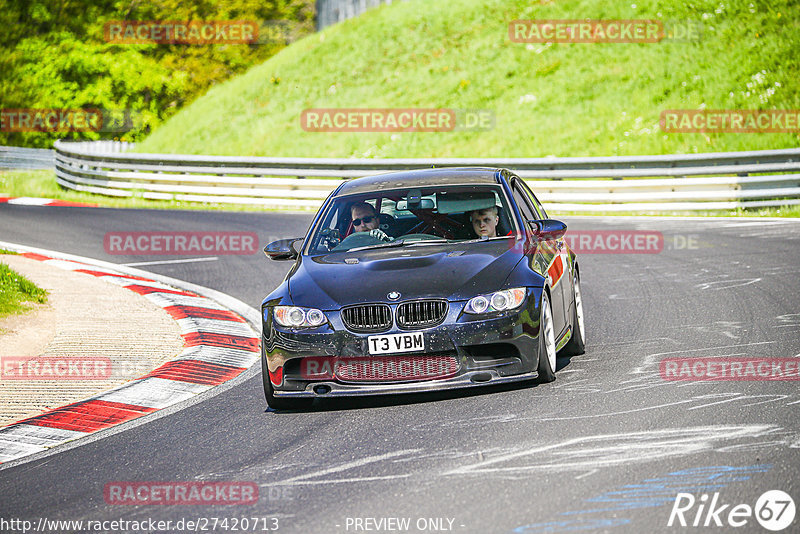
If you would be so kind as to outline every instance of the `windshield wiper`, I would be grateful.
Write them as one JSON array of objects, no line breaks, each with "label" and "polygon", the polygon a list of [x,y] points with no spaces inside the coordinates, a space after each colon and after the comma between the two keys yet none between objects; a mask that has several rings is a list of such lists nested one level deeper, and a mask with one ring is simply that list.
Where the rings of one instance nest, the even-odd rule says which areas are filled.
[{"label": "windshield wiper", "polygon": [[413,241],[406,243],[404,239],[399,239],[391,242],[348,249],[346,252],[351,252],[371,249],[396,247],[404,245],[410,246],[432,244],[460,243],[461,242],[445,239],[437,239]]},{"label": "windshield wiper", "polygon": [[403,245],[404,241],[401,239],[390,242],[382,243],[378,244],[359,247],[349,249],[341,252],[352,252],[371,249],[386,248],[398,247]]}]

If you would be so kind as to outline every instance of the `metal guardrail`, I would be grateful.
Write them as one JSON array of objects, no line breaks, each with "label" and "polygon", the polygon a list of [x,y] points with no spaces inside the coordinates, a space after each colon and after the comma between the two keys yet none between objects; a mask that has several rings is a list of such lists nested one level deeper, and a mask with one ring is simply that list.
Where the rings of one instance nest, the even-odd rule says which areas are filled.
[{"label": "metal guardrail", "polygon": [[9,169],[53,169],[55,164],[54,155],[54,151],[49,149],[36,149],[7,146],[0,146],[0,168]]},{"label": "metal guardrail", "polygon": [[316,6],[317,30],[319,31],[328,26],[359,15],[365,11],[383,4],[391,4],[393,0],[316,0]]},{"label": "metal guardrail", "polygon": [[365,159],[236,157],[131,153],[131,145],[118,142],[83,142],[71,143],[56,141],[55,169],[58,183],[67,188],[114,196],[139,196],[143,198],[187,201],[262,205],[273,208],[316,209],[341,180],[395,170],[455,166],[507,167],[523,177],[549,209],[567,211],[646,211],[724,209],[800,204],[800,149],[656,156],[565,158],[498,158]]}]

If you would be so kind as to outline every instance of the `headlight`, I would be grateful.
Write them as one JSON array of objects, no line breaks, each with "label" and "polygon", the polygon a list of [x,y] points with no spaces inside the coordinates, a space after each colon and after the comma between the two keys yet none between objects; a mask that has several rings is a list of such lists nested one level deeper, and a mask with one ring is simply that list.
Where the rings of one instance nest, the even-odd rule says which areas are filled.
[{"label": "headlight", "polygon": [[277,323],[283,326],[293,328],[316,327],[326,323],[326,318],[322,311],[314,308],[304,308],[293,306],[276,306],[274,309],[274,317]]},{"label": "headlight", "polygon": [[502,311],[514,309],[520,306],[524,301],[526,293],[525,288],[511,288],[513,289],[504,290],[489,294],[476,296],[469,301],[464,309],[465,313],[478,314]]}]

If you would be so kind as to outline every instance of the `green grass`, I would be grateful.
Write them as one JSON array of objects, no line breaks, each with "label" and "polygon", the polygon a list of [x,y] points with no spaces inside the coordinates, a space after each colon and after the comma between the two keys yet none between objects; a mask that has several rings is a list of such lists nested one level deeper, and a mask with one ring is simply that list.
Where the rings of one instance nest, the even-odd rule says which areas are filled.
[{"label": "green grass", "polygon": [[554,209],[547,209],[548,215],[556,218],[560,216],[650,216],[677,217],[767,217],[796,218],[800,217],[800,205],[775,207],[727,210],[670,211],[646,212],[641,211],[605,212],[595,212],[589,213],[585,212],[561,211]]},{"label": "green grass", "polygon": [[0,194],[14,197],[25,196],[41,198],[52,198],[80,202],[90,202],[93,196],[64,190],[56,183],[54,172],[45,170],[17,170],[13,171],[0,171]]},{"label": "green grass", "polygon": [[0,171],[0,196],[48,198],[96,205],[100,207],[117,208],[174,209],[185,210],[238,211],[276,211],[271,209],[256,205],[241,205],[158,200],[153,200],[135,197],[119,198],[69,190],[60,187],[57,183],[53,172],[45,170],[20,170],[18,171]]},{"label": "green grass", "polygon": [[31,306],[27,305],[28,302],[42,304],[47,302],[47,291],[37,286],[32,282],[20,274],[13,270],[6,263],[0,263],[0,318],[13,314],[23,313],[30,310]]},{"label": "green grass", "polygon": [[[800,4],[793,0],[675,1],[638,0],[533,2],[526,0],[411,0],[384,6],[300,40],[259,66],[214,88],[162,125],[138,146],[137,151],[200,154],[324,157],[515,157],[668,154],[767,149],[800,146],[799,133],[686,134],[661,132],[657,121],[663,109],[800,109]],[[327,133],[302,131],[299,116],[307,108],[383,108],[412,108],[492,109],[496,127],[486,132],[393,133]],[[699,42],[555,44],[551,45],[514,43],[508,37],[508,22],[517,19],[686,19],[704,24]]]}]

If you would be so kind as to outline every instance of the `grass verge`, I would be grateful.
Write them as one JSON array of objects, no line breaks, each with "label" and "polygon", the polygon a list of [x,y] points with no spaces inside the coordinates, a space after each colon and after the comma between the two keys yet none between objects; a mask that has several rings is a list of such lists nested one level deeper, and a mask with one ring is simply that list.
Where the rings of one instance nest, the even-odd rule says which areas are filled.
[{"label": "grass verge", "polygon": [[13,171],[0,171],[0,196],[46,198],[90,204],[94,204],[100,207],[117,208],[168,209],[213,211],[277,211],[257,205],[244,205],[157,200],[132,197],[119,198],[63,189],[57,183],[53,172],[46,170],[15,170]]},{"label": "grass verge", "polygon": [[26,303],[32,303],[43,304],[47,302],[47,291],[37,286],[22,275],[11,269],[7,264],[0,262],[0,319],[13,314],[23,313],[30,310],[31,306]]},{"label": "grass verge", "polygon": [[548,209],[548,216],[601,216],[605,217],[622,216],[645,216],[668,217],[747,217],[751,218],[768,217],[791,218],[800,218],[800,205],[775,207],[726,210],[671,211],[649,212],[637,212],[633,211],[615,212],[591,212],[560,211],[552,208]]}]

